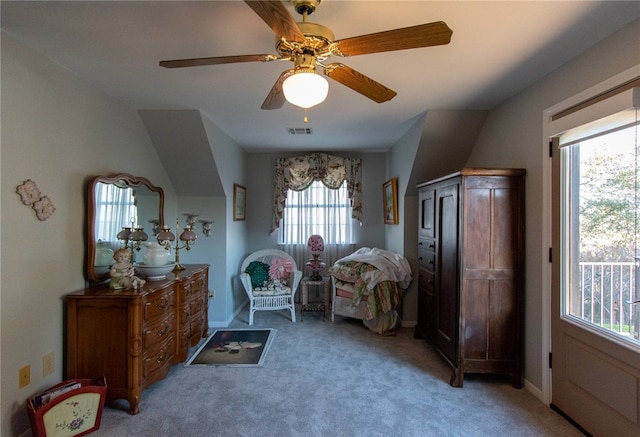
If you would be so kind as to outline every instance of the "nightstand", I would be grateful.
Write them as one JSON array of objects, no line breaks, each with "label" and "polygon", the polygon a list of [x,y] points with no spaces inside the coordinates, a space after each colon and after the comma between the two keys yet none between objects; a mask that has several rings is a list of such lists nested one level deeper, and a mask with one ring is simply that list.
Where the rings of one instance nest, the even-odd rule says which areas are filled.
[{"label": "nightstand", "polygon": [[[301,319],[302,322],[304,312],[323,312],[326,319],[330,308],[330,278],[323,278],[320,280],[310,280],[307,276],[301,280],[302,288],[302,296]],[[308,298],[309,286],[315,286],[313,287],[322,286],[323,288],[323,302],[314,302],[310,303]]]}]

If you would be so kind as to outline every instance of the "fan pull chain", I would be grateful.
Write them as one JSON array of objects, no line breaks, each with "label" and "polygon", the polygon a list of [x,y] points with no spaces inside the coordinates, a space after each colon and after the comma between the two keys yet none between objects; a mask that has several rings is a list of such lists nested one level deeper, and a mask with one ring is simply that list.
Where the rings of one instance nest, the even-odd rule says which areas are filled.
[{"label": "fan pull chain", "polygon": [[303,121],[304,123],[308,123],[307,113],[307,109],[305,107],[304,109],[304,114]]}]

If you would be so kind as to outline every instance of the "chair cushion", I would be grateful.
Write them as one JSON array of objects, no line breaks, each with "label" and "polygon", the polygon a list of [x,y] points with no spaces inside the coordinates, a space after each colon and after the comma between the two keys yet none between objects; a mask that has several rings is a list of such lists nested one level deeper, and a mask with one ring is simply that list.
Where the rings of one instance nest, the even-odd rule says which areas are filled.
[{"label": "chair cushion", "polygon": [[288,287],[277,287],[270,289],[268,289],[262,287],[253,290],[253,296],[270,296],[287,295],[291,293],[291,289]]},{"label": "chair cushion", "polygon": [[268,264],[258,261],[252,261],[247,267],[245,271],[250,276],[253,288],[259,287],[263,287],[264,284],[269,282],[269,270],[270,266]]}]

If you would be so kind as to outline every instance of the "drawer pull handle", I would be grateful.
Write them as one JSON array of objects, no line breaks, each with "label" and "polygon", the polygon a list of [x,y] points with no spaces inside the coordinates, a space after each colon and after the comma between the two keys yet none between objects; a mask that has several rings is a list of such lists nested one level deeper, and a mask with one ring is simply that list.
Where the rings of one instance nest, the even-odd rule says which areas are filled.
[{"label": "drawer pull handle", "polygon": [[168,355],[166,351],[164,351],[164,353],[160,356],[158,357],[156,361],[157,363],[161,363],[165,361],[166,361]]},{"label": "drawer pull handle", "polygon": [[168,304],[168,303],[167,299],[163,297],[163,298],[159,299],[161,300],[157,303],[157,307],[160,309],[164,309],[163,310],[167,308]]},{"label": "drawer pull handle", "polygon": [[429,249],[435,249],[435,244],[433,243],[429,245]]},{"label": "drawer pull handle", "polygon": [[157,332],[157,335],[160,336],[164,336],[167,332],[169,328],[168,326],[165,326]]},{"label": "drawer pull handle", "polygon": [[422,260],[423,260],[423,258],[421,256],[417,259]]}]

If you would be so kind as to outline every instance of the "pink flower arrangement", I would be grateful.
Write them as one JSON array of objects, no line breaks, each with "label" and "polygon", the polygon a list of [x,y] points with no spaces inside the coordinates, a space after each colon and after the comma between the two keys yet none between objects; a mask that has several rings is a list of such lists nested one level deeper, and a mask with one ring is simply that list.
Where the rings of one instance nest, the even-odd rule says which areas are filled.
[{"label": "pink flower arrangement", "polygon": [[308,240],[308,247],[310,251],[313,255],[318,255],[324,251],[324,242],[322,236],[315,234],[311,236],[310,236]]},{"label": "pink flower arrangement", "polygon": [[274,279],[283,280],[288,279],[293,269],[292,261],[288,259],[280,258],[273,258],[270,263],[269,274],[270,278],[276,280]]}]

